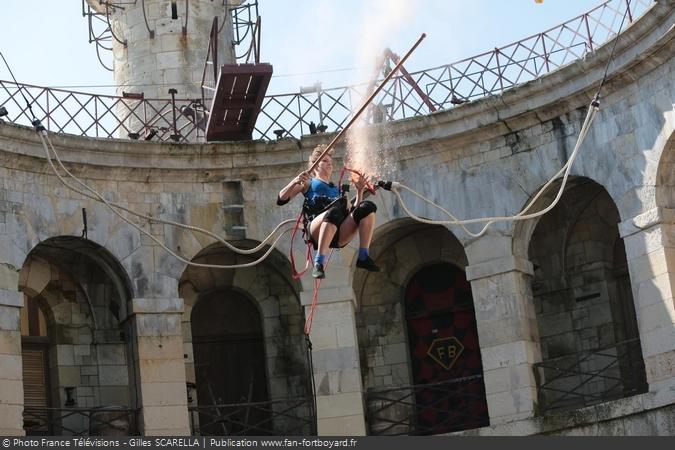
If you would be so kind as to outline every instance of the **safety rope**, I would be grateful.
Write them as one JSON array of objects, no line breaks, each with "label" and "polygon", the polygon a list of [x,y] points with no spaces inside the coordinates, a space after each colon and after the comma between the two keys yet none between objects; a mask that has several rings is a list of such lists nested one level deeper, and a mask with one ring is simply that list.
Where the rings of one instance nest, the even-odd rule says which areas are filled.
[{"label": "safety rope", "polygon": [[[310,308],[305,321],[304,334],[309,335],[311,331],[314,316],[315,312],[318,302],[318,294],[321,285],[322,279],[314,279],[314,289],[312,301]],[[332,248],[326,259],[324,266],[324,271],[327,271],[329,263],[334,251]]]},{"label": "safety rope", "polygon": [[[257,246],[250,249],[244,249],[236,247],[229,242],[218,235],[208,230],[179,222],[168,220],[137,212],[120,204],[113,202],[106,202],[113,206],[133,215],[146,220],[152,223],[164,224],[203,234],[215,239],[234,252],[245,255],[257,253],[266,245],[279,230],[283,226],[293,223],[293,219],[289,219],[282,222]],[[84,188],[93,194],[96,200],[103,198],[97,191],[89,186],[67,169],[63,163],[45,131],[42,130],[53,154],[60,168],[71,178]]]},{"label": "safety rope", "polygon": [[[309,334],[305,334],[306,348],[306,356],[308,364],[307,368],[308,370],[308,380],[310,380],[310,387],[311,391],[313,412],[312,416],[316,418],[317,405],[316,402],[316,393],[315,378],[313,364],[313,358],[312,354],[313,346]],[[316,434],[316,421],[311,425],[313,425],[312,434]]]},{"label": "safety rope", "polygon": [[291,237],[291,243],[289,251],[289,257],[291,264],[292,278],[296,280],[300,279],[305,274],[309,267],[310,263],[312,259],[311,252],[311,246],[309,242],[306,242],[307,247],[306,260],[304,269],[300,272],[297,271],[295,261],[294,253],[293,249],[297,232],[300,228],[300,224],[303,218],[303,213],[301,212],[298,217],[295,224]]},{"label": "safety rope", "polygon": [[[609,68],[614,58],[614,54],[629,8],[627,8],[623,16],[598,89],[589,106],[587,114],[583,123],[573,151],[567,161],[557,173],[553,175],[520,212],[511,216],[496,216],[462,220],[458,219],[446,209],[412,189],[398,182],[380,182],[380,185],[393,192],[405,212],[413,219],[422,223],[433,225],[457,225],[471,237],[476,238],[483,236],[494,222],[529,220],[546,214],[556,206],[561,198],[567,183],[573,162],[576,158],[599,108],[599,102],[601,91],[607,79]],[[431,220],[416,215],[410,211],[400,194],[401,189],[405,190],[438,209],[447,215],[450,220]],[[528,214],[528,212],[551,184],[556,181],[564,173],[561,184],[553,201],[545,208],[537,212]],[[479,233],[473,233],[464,226],[475,223],[486,223]]]},{"label": "safety rope", "polygon": [[[419,222],[432,225],[458,225],[470,236],[476,238],[485,234],[490,226],[496,222],[527,220],[538,217],[547,213],[556,206],[561,198],[567,183],[571,168],[587,135],[591,124],[598,110],[597,101],[594,99],[590,106],[574,148],[568,160],[557,173],[550,178],[545,185],[540,188],[536,194],[520,212],[511,216],[496,216],[459,220],[448,210],[407,186],[397,182],[392,182],[390,190],[397,198],[403,210],[413,219]],[[443,212],[448,216],[451,220],[433,220],[421,217],[413,213],[405,203],[400,193],[401,189],[405,190]],[[554,199],[547,207],[534,213],[526,214],[551,184],[556,181],[561,174],[564,174],[562,182]],[[467,229],[464,225],[487,222],[479,233],[474,233]]]},{"label": "safety rope", "polygon": [[[46,158],[55,175],[69,189],[87,198],[103,203],[117,216],[142,234],[147,236],[169,254],[185,264],[196,267],[219,269],[231,269],[251,267],[258,264],[267,258],[275,248],[283,235],[289,232],[291,228],[282,230],[264,254],[258,259],[248,263],[228,265],[198,263],[187,260],[172,250],[156,237],[139,226],[122,214],[120,210],[124,211],[133,215],[147,220],[152,223],[159,223],[176,226],[194,231],[216,236],[207,230],[171,221],[160,219],[137,212],[116,203],[108,201],[105,197],[73,174],[65,167],[53,145],[46,130],[37,122],[36,129],[42,143]],[[52,159],[50,151],[52,152],[60,167],[64,172],[87,191],[80,189],[67,182],[58,171]],[[280,223],[271,234],[266,237],[261,244],[255,247],[256,252],[264,246],[283,226],[293,222],[293,218]],[[218,241],[223,243],[238,253],[245,254],[252,254],[254,249],[239,249],[218,236]]]}]

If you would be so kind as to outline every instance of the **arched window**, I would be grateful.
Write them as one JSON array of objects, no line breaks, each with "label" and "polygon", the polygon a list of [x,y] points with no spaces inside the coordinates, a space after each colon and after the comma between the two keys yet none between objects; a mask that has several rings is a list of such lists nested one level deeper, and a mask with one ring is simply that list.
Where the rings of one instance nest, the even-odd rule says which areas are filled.
[{"label": "arched window", "polygon": [[537,364],[539,410],[543,415],[558,410],[579,408],[643,392],[647,389],[644,366],[623,240],[619,236],[619,213],[612,199],[602,186],[588,179],[578,178],[571,180],[558,205],[538,222],[529,245],[529,257],[534,266],[532,288],[543,361]]}]

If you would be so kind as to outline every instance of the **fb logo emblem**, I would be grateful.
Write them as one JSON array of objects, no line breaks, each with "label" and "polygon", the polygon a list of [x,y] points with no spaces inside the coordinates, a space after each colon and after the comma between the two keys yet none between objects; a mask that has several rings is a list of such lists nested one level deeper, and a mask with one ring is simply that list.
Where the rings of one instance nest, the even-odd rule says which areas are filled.
[{"label": "fb logo emblem", "polygon": [[448,371],[452,367],[457,360],[464,349],[464,348],[460,341],[453,336],[450,337],[434,339],[427,352],[430,357]]}]

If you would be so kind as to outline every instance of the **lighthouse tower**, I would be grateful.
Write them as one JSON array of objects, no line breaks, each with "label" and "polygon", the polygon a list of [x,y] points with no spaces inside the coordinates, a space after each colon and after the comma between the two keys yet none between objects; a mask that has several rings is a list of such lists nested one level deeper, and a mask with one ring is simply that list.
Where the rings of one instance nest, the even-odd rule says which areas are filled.
[{"label": "lighthouse tower", "polygon": [[[258,64],[258,59],[259,19],[233,23],[233,17],[245,9],[250,16],[251,10],[244,0],[87,0],[89,6],[95,13],[90,15],[90,40],[96,40],[98,47],[112,50],[114,77],[117,95],[122,98],[116,105],[116,115],[121,125],[117,131],[120,138],[172,140],[179,142],[193,142],[199,140],[219,140],[250,139],[272,70],[271,65]],[[251,49],[247,54],[246,64],[237,64],[234,43],[235,26],[239,31],[242,23],[253,28],[241,36],[252,40]],[[100,45],[101,35],[91,32],[93,15],[106,23],[106,38],[109,45]],[[248,60],[254,54],[255,62],[248,65]],[[254,10],[257,16],[257,2],[253,2]]]},{"label": "lighthouse tower", "polygon": [[219,64],[230,64],[235,62],[232,25],[229,10],[240,5],[243,0],[149,0],[101,2],[97,0],[86,0],[93,10],[107,17],[112,35],[113,69],[117,93],[120,97],[124,93],[143,94],[146,99],[170,98],[169,89],[175,89],[179,98],[200,98],[202,76],[214,18],[218,18],[217,54]]}]

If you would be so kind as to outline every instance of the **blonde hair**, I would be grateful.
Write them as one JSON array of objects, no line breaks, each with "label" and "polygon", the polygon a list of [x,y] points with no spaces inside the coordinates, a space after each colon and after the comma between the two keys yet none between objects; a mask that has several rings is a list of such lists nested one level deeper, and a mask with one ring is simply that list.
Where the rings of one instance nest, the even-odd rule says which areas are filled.
[{"label": "blonde hair", "polygon": [[[308,160],[307,169],[311,168],[314,163],[318,160],[322,153],[326,150],[327,146],[328,145],[322,144],[318,144],[314,149],[310,155]],[[327,155],[332,157],[332,150]]]}]

